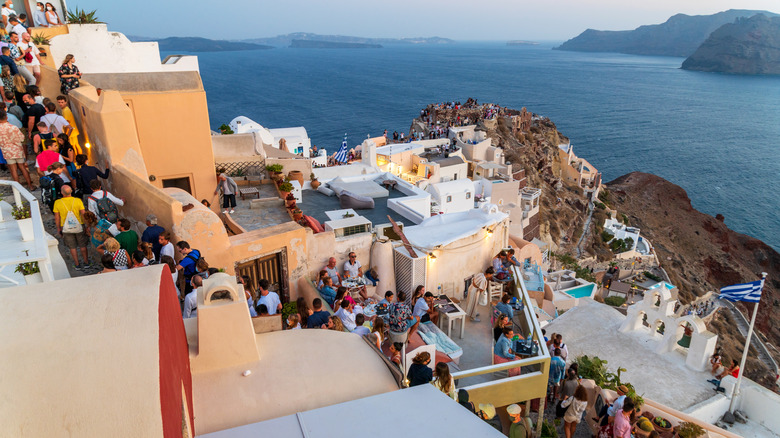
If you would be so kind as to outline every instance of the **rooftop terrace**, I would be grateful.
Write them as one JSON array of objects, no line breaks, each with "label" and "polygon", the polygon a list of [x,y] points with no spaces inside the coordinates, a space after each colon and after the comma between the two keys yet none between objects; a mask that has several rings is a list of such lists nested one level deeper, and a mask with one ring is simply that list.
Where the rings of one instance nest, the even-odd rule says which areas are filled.
[{"label": "rooftop terrace", "polygon": [[[243,201],[239,195],[237,196],[235,212],[230,215],[232,219],[247,231],[251,231],[273,226],[292,221],[291,217],[287,212],[283,200],[281,200],[273,184],[259,184],[261,185],[252,187],[257,188],[260,194],[258,199],[256,195],[248,196]],[[245,186],[239,186],[239,189],[247,187]]]},{"label": "rooftop terrace", "polygon": [[[313,217],[323,224],[331,219],[327,217],[326,212],[336,210],[342,210],[340,203],[339,198],[335,196],[328,196],[315,190],[302,190],[302,202],[297,204],[304,214]],[[402,222],[412,225],[409,221],[388,207],[387,200],[408,196],[397,190],[390,189],[388,198],[374,198],[375,207],[372,209],[354,209],[357,214],[364,217],[376,225],[390,222],[387,217],[389,214],[396,222]]]}]

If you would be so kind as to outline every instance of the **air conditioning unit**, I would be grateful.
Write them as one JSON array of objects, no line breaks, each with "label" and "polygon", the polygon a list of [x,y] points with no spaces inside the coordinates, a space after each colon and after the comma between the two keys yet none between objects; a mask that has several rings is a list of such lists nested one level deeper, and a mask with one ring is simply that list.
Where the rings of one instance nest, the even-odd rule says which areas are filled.
[{"label": "air conditioning unit", "polygon": [[[385,239],[401,241],[401,237],[394,231],[391,223],[384,223],[374,227],[377,239]],[[404,226],[402,222],[396,222],[399,228],[403,231]]]},{"label": "air conditioning unit", "polygon": [[418,257],[413,259],[403,245],[394,248],[394,266],[396,282],[396,289],[399,291],[404,291],[407,295],[406,303],[411,305],[411,296],[417,286],[421,285],[425,285],[427,273],[427,254],[417,251]]}]

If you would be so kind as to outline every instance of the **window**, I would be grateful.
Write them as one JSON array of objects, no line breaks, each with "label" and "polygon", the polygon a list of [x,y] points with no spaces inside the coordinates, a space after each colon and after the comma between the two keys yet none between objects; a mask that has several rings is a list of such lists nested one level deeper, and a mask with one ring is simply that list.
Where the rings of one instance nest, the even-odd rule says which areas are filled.
[{"label": "window", "polygon": [[192,194],[191,186],[189,177],[182,177],[178,178],[163,179],[162,184],[163,188],[168,188],[170,187],[179,188],[191,194]]},{"label": "window", "polygon": [[471,199],[471,192],[467,192],[466,195],[466,199]]},{"label": "window", "polygon": [[452,202],[452,196],[450,195],[449,194],[446,198],[446,202],[448,203]]},{"label": "window", "polygon": [[362,233],[369,232],[368,224],[361,224],[359,225],[344,227],[342,236],[344,237]]}]

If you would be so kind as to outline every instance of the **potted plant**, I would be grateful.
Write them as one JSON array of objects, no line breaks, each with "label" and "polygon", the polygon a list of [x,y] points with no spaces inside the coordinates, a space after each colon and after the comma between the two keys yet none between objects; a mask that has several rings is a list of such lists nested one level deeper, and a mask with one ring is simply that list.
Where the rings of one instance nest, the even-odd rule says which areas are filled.
[{"label": "potted plant", "polygon": [[276,164],[267,165],[266,168],[267,172],[268,172],[271,179],[277,181],[281,179],[283,166],[280,164],[276,163]]},{"label": "potted plant", "polygon": [[672,431],[672,426],[668,419],[658,416],[656,416],[652,421],[653,427],[661,434]]},{"label": "potted plant", "polygon": [[28,203],[24,203],[20,206],[14,206],[12,210],[12,215],[16,220],[22,235],[22,241],[30,241],[34,239],[33,228],[33,223],[32,223],[30,207]]},{"label": "potted plant", "polygon": [[311,173],[310,177],[312,190],[313,189],[316,190],[321,184],[317,179],[316,175],[313,173]]},{"label": "potted plant", "polygon": [[39,33],[32,36],[31,39],[36,46],[39,50],[41,57],[48,57],[48,52],[50,41],[45,35]]},{"label": "potted plant", "polygon": [[303,185],[303,175],[301,171],[297,170],[293,170],[288,173],[288,179],[291,180],[297,180],[300,184],[302,188]]},{"label": "potted plant", "polygon": [[705,435],[705,430],[699,425],[695,423],[684,422],[675,428],[675,430],[680,438],[697,438]]},{"label": "potted plant", "polygon": [[42,283],[43,281],[38,264],[38,262],[26,262],[25,263],[21,263],[16,266],[15,272],[21,273],[24,277],[26,284]]},{"label": "potted plant", "polygon": [[77,8],[67,11],[67,15],[66,20],[68,24],[102,24],[96,16],[96,10],[88,11]]},{"label": "potted plant", "polygon": [[296,205],[296,200],[295,196],[291,193],[288,193],[285,199],[286,203],[286,205],[288,208],[293,207]]},{"label": "potted plant", "polygon": [[279,184],[279,189],[282,199],[286,199],[287,197],[293,189],[293,188],[292,184],[288,181],[283,181],[283,182]]},{"label": "potted plant", "polygon": [[303,216],[303,215],[302,211],[298,208],[295,208],[293,211],[293,218],[296,222],[301,220]]}]

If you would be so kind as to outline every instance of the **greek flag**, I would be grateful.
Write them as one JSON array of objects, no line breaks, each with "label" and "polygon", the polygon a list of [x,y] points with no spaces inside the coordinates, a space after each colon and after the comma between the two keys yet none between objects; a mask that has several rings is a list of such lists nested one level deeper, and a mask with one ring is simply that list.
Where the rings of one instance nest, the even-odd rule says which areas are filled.
[{"label": "greek flag", "polygon": [[763,286],[763,280],[759,280],[754,282],[729,286],[720,289],[720,294],[719,298],[734,301],[742,301],[759,303]]},{"label": "greek flag", "polygon": [[348,153],[347,138],[345,133],[345,136],[340,148],[337,153],[336,153],[334,158],[337,163],[344,163],[348,161]]}]

